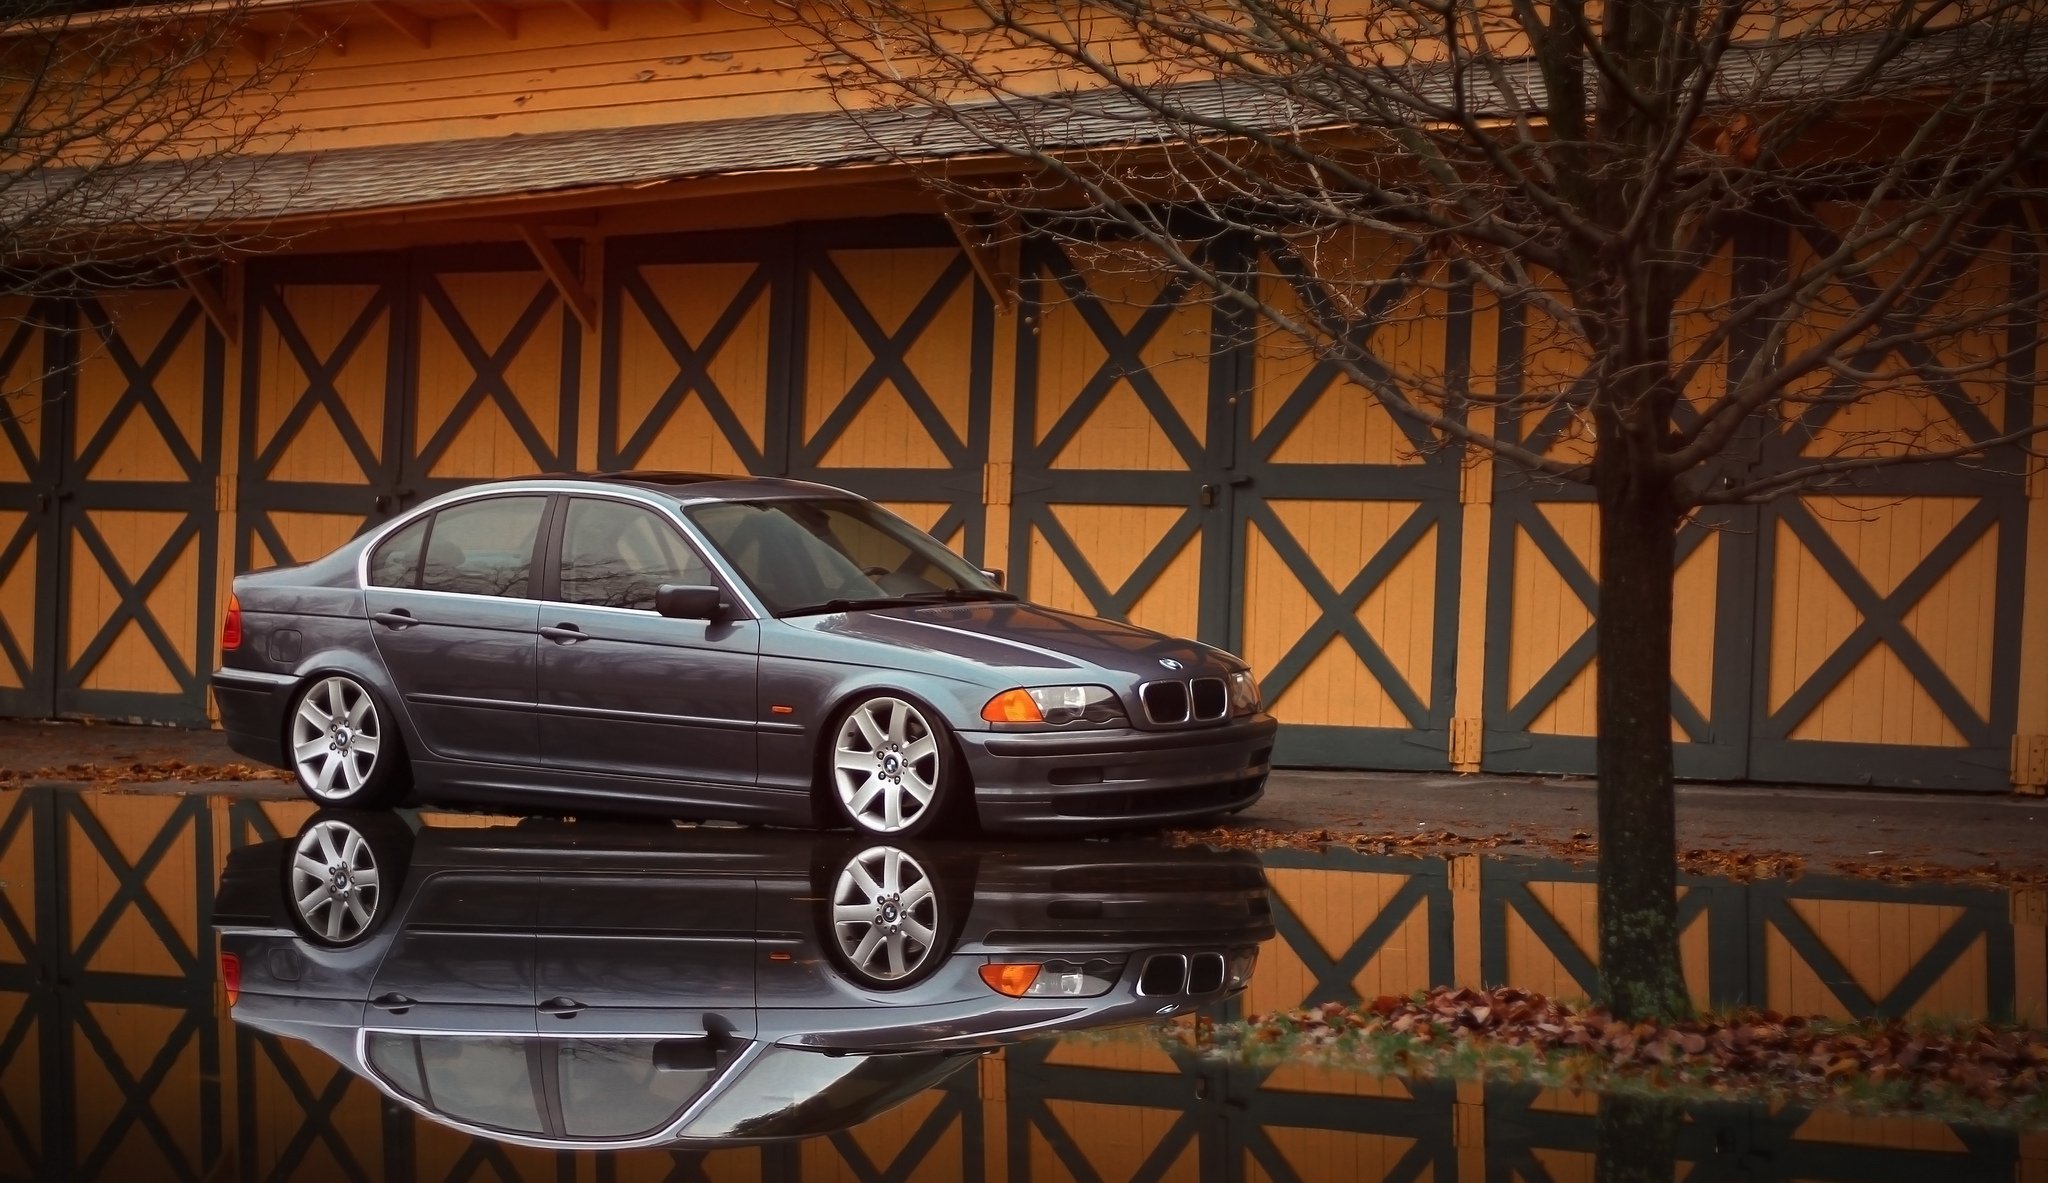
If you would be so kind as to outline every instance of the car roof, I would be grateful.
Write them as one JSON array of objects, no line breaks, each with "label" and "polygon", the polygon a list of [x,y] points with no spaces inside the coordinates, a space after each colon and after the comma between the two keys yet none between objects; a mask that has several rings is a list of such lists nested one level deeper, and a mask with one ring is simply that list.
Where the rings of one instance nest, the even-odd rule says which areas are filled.
[{"label": "car roof", "polygon": [[491,483],[497,486],[515,486],[544,482],[586,482],[591,484],[624,486],[660,493],[684,503],[804,496],[854,496],[845,490],[817,483],[784,478],[665,470],[633,470],[612,472],[580,472],[544,474]]}]

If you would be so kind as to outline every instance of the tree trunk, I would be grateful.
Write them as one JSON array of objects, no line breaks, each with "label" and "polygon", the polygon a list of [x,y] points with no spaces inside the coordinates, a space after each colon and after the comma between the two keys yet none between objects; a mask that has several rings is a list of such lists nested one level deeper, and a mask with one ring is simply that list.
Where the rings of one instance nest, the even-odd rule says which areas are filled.
[{"label": "tree trunk", "polygon": [[1599,949],[1604,1000],[1616,1016],[1628,1019],[1684,1014],[1690,1010],[1679,962],[1675,884],[1676,841],[1670,713],[1670,644],[1677,510],[1669,480],[1636,464],[1627,447],[1604,447],[1594,463],[1599,515],[1597,754]]},{"label": "tree trunk", "polygon": [[1598,1107],[1595,1183],[1672,1183],[1677,1159],[1677,1140],[1684,1109],[1674,1101],[1650,1097],[1602,1095]]}]

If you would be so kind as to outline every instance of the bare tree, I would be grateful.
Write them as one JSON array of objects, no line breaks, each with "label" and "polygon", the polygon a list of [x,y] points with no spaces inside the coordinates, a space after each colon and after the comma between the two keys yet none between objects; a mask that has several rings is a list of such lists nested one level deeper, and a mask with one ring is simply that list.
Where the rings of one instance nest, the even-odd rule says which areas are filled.
[{"label": "bare tree", "polygon": [[[0,273],[0,325],[67,326],[56,301],[77,292],[164,281],[167,267],[195,266],[263,244],[269,237],[253,188],[262,161],[289,137],[276,115],[318,37],[253,27],[255,0],[179,0],[131,7],[79,0],[15,0],[0,7]],[[16,415],[32,414],[35,381],[22,390],[0,389]]]},{"label": "bare tree", "polygon": [[[1192,0],[956,0],[785,0],[783,8],[849,113],[993,231],[1043,237],[1198,287],[1249,326],[1334,367],[1439,447],[1489,453],[1536,481],[1590,485],[1598,512],[1597,733],[1600,963],[1607,1003],[1624,1017],[1687,1010],[1677,948],[1670,659],[1676,532],[1701,509],[1820,489],[1851,491],[1878,468],[1935,460],[2023,466],[2034,423],[2031,352],[2039,313],[2041,158],[2048,126],[2048,30],[2037,32],[2038,0]],[[1522,326],[1522,364],[1490,374],[1372,346],[1401,322],[1435,314],[1456,290]],[[1802,433],[1796,461],[1761,468],[1724,462],[1763,433]],[[1578,427],[1556,448],[1500,426],[1550,416]]]}]

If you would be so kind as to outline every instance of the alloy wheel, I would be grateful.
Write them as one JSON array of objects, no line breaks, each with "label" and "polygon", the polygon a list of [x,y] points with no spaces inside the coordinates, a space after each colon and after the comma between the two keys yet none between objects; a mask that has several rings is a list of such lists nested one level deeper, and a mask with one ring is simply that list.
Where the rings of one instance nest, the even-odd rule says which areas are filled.
[{"label": "alloy wheel", "polygon": [[362,791],[376,769],[383,738],[378,710],[367,689],[352,679],[334,675],[314,684],[300,699],[292,729],[292,756],[300,782],[315,797],[330,801],[346,801]]},{"label": "alloy wheel", "polygon": [[933,807],[940,779],[941,754],[939,737],[918,707],[900,698],[884,696],[866,700],[849,713],[841,724],[835,740],[833,781],[849,818],[861,828],[877,833],[895,833],[911,828]]},{"label": "alloy wheel", "polygon": [[832,895],[832,931],[840,952],[859,975],[875,984],[899,984],[917,974],[934,954],[940,922],[936,884],[922,865],[909,854],[891,845],[867,848],[849,860],[836,879]]},{"label": "alloy wheel", "polygon": [[327,820],[313,825],[300,836],[293,855],[290,878],[291,898],[308,931],[327,943],[343,944],[361,937],[375,919],[381,899],[380,872],[371,845],[357,829],[339,820]]}]

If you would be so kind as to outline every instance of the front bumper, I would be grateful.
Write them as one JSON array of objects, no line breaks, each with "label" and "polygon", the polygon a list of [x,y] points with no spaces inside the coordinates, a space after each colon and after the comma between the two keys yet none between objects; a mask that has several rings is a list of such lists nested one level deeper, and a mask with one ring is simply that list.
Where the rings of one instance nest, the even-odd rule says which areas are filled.
[{"label": "front bumper", "polygon": [[225,737],[233,751],[274,767],[289,767],[284,750],[284,721],[295,682],[290,675],[224,668],[215,671],[209,680]]},{"label": "front bumper", "polygon": [[1066,734],[1055,732],[958,732],[974,783],[977,810],[984,828],[1012,832],[1070,831],[1181,821],[1240,809],[1255,802],[1264,790],[1277,722],[1264,713],[1220,726],[1171,731],[1112,730]]}]

